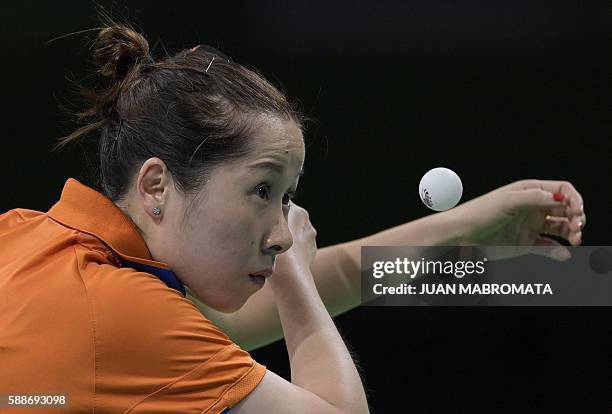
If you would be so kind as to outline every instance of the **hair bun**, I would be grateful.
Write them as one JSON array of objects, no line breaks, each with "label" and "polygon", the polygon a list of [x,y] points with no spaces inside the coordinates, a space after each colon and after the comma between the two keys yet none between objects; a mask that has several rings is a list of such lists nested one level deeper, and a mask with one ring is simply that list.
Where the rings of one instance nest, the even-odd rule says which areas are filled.
[{"label": "hair bun", "polygon": [[115,24],[111,26],[103,28],[99,33],[94,43],[94,51],[93,55],[95,63],[99,66],[99,73],[104,76],[113,77],[119,80],[123,79],[136,65],[143,61],[152,60],[149,54],[149,45],[146,39],[141,34],[129,27],[121,24]]}]

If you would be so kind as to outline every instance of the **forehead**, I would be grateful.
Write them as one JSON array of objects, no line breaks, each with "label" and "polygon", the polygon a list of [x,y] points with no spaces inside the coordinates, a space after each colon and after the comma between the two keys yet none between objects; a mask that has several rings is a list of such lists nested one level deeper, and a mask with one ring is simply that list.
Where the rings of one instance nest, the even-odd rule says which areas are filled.
[{"label": "forehead", "polygon": [[302,131],[295,121],[291,120],[285,120],[266,115],[261,115],[257,121],[257,127],[254,132],[251,143],[251,151],[245,158],[246,163],[264,158],[277,161],[283,164],[295,164],[299,167],[302,165],[305,154],[305,149]]}]

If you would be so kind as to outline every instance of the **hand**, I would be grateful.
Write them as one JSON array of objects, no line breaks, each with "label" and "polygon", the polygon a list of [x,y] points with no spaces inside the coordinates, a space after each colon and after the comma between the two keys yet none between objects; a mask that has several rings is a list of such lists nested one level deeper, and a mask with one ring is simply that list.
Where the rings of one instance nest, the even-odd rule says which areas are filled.
[{"label": "hand", "polygon": [[288,216],[288,225],[293,238],[293,242],[292,247],[282,254],[279,255],[276,260],[275,273],[284,273],[290,269],[296,270],[305,269],[309,270],[313,262],[317,252],[316,237],[317,233],[310,221],[308,213],[305,209],[292,202]]},{"label": "hand", "polygon": [[[449,212],[456,214],[465,227],[463,241],[466,244],[497,246],[513,246],[502,250],[505,258],[531,253],[544,255],[559,260],[565,260],[572,256],[568,249],[554,240],[542,235],[554,235],[566,240],[572,245],[579,245],[582,241],[582,230],[586,224],[582,198],[572,184],[565,181],[521,180],[495,190],[461,205]],[[563,195],[563,201],[556,201],[553,196],[555,192]]]}]

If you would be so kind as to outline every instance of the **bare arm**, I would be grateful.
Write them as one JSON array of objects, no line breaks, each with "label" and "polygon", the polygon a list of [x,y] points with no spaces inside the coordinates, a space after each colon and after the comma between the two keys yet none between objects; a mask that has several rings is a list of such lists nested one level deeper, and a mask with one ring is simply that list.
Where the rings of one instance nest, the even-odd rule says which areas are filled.
[{"label": "bare arm", "polygon": [[[318,292],[329,314],[333,317],[356,307],[361,304],[360,289],[360,268],[361,246],[386,246],[413,245],[426,246],[458,244],[462,229],[461,221],[450,211],[430,215],[420,219],[388,229],[367,237],[319,249],[311,268]],[[205,316],[216,324],[244,349],[252,350],[276,341],[284,337],[274,295],[267,283],[263,289],[251,297],[247,303],[238,312],[226,314],[212,310],[192,296],[191,298]],[[272,277],[280,279],[284,275],[275,273]]]},{"label": "bare arm", "polygon": [[[334,316],[360,305],[360,248],[365,245],[376,246],[415,246],[460,245],[523,246],[513,254],[525,254],[530,252],[529,246],[544,246],[548,255],[554,259],[557,252],[566,248],[554,240],[540,237],[542,232],[568,240],[573,245],[579,245],[586,220],[582,197],[570,182],[531,179],[517,181],[462,204],[448,211],[431,215],[360,239],[320,249],[311,268],[318,291],[329,313]],[[279,319],[273,302],[274,298],[269,289],[263,289],[235,314],[222,314],[211,311],[203,304],[198,305],[204,314],[228,332],[236,342],[247,349],[254,349],[282,338]],[[553,193],[563,194],[561,201],[553,197]],[[274,274],[272,278],[282,278],[283,274]]]},{"label": "bare arm", "polygon": [[293,204],[289,217],[289,226],[292,230],[293,247],[276,259],[277,269],[282,271],[284,277],[266,280],[273,294],[285,336],[291,371],[291,383],[268,371],[260,384],[243,400],[232,408],[232,413],[263,413],[275,412],[345,414],[364,414],[369,412],[365,392],[353,360],[318,294],[310,268],[316,253],[315,231],[309,221],[306,211]]}]

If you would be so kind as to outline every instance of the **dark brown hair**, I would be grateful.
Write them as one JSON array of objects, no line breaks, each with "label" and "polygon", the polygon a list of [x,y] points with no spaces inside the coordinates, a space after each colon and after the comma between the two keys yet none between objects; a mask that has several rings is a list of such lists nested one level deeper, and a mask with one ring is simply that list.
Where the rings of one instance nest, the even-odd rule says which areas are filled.
[{"label": "dark brown hair", "polygon": [[111,78],[109,86],[101,92],[81,87],[81,93],[89,103],[88,109],[76,115],[80,120],[88,123],[59,141],[54,150],[94,132],[99,134],[99,162],[95,187],[113,201],[118,201],[126,195],[133,177],[146,159],[156,156],[165,162],[180,190],[187,194],[197,193],[214,167],[245,155],[252,149],[252,134],[257,126],[256,117],[262,114],[272,115],[285,120],[294,120],[301,128],[303,121],[302,116],[287,99],[285,95],[255,70],[247,68],[230,60],[216,49],[203,45],[188,49],[156,62],[150,54],[147,39],[128,24],[111,22],[101,27],[93,46],[93,56],[100,75]]}]

